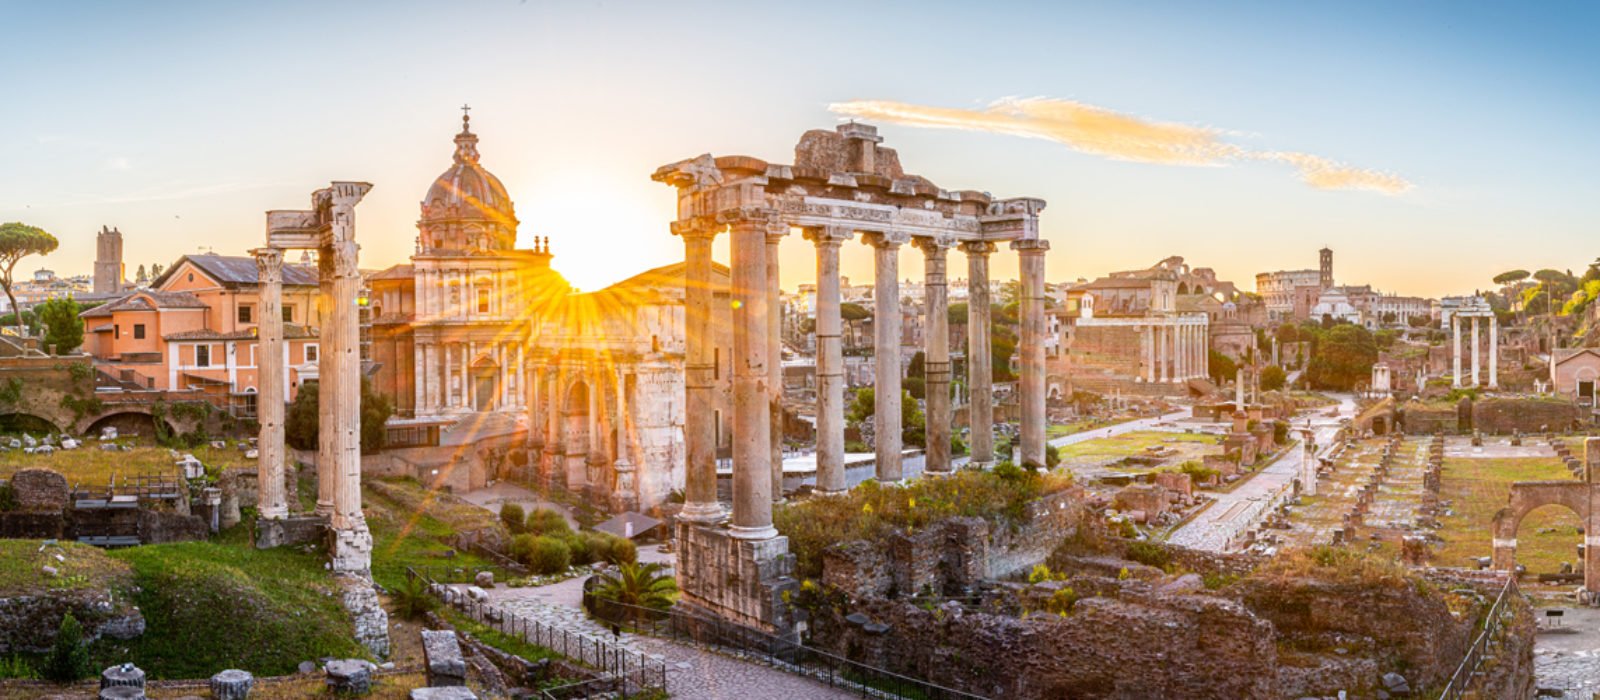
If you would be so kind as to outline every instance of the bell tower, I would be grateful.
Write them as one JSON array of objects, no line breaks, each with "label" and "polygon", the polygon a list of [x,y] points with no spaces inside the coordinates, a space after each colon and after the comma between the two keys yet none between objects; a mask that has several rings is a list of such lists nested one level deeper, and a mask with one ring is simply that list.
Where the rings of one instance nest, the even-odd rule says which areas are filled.
[{"label": "bell tower", "polygon": [[124,283],[123,242],[120,229],[103,227],[97,236],[97,253],[93,271],[93,291],[97,294],[117,294],[122,291]]},{"label": "bell tower", "polygon": [[1334,287],[1333,266],[1333,251],[1325,246],[1320,252],[1320,286],[1324,289],[1328,289]]}]

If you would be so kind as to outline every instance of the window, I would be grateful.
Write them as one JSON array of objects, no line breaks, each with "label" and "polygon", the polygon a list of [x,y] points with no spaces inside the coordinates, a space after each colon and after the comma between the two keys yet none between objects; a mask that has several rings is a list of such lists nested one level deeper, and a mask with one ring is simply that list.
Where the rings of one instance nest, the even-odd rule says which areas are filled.
[{"label": "window", "polygon": [[289,323],[293,322],[293,306],[285,304],[282,308],[282,321],[285,323]]},{"label": "window", "polygon": [[114,325],[113,328],[114,335],[114,339],[120,339],[120,325]]},{"label": "window", "polygon": [[714,348],[714,364],[713,368],[714,372],[713,377],[714,380],[720,380],[720,348]]},{"label": "window", "polygon": [[248,305],[240,305],[237,309],[237,319],[239,323],[248,324],[253,322],[253,307]]},{"label": "window", "polygon": [[145,324],[134,324],[133,329],[133,333],[134,339],[145,339]]},{"label": "window", "polygon": [[319,356],[317,344],[309,343],[305,345],[304,353],[306,362],[313,362],[318,361]]},{"label": "window", "polygon": [[477,311],[484,314],[489,313],[489,290],[481,288],[477,290]]},{"label": "window", "polygon": [[196,357],[195,364],[199,367],[206,367],[210,366],[210,345],[196,345]]}]

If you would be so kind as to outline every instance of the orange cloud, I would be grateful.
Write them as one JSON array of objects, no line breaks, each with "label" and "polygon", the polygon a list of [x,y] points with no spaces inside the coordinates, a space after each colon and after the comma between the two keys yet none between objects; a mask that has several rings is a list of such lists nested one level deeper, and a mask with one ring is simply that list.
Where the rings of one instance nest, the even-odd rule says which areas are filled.
[{"label": "orange cloud", "polygon": [[1174,165],[1224,165],[1232,161],[1249,160],[1280,162],[1296,167],[1303,181],[1315,188],[1333,190],[1369,190],[1395,195],[1410,189],[1413,184],[1393,174],[1348,166],[1319,156],[1299,152],[1257,151],[1224,141],[1221,129],[1150,120],[1074,101],[1042,98],[1005,98],[981,110],[934,107],[879,100],[860,100],[831,104],[829,110],[846,116],[928,128],[944,128],[987,132],[1054,141],[1077,151],[1118,160]]}]

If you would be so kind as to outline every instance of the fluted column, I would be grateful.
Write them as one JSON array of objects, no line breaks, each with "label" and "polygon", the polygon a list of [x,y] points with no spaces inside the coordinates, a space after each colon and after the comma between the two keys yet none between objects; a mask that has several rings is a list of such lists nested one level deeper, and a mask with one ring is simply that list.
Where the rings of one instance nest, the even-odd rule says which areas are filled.
[{"label": "fluted column", "polygon": [[1453,336],[1453,351],[1452,360],[1453,364],[1452,385],[1457,388],[1462,387],[1461,374],[1462,369],[1461,354],[1461,316],[1458,312],[1451,316]]},{"label": "fluted column", "polygon": [[360,435],[361,371],[358,298],[360,293],[359,247],[355,241],[354,207],[372,187],[364,183],[335,183],[332,188],[319,192],[319,200],[325,198],[328,214],[327,231],[318,257],[324,261],[322,272],[332,277],[331,296],[325,300],[328,311],[321,333],[320,355],[324,361],[319,372],[319,403],[332,409],[320,415],[318,474],[326,470],[334,473],[331,526],[335,534],[330,553],[333,572],[369,572],[372,540],[362,512]]},{"label": "fluted column", "polygon": [[1480,346],[1479,342],[1480,330],[1480,320],[1478,316],[1473,316],[1471,320],[1471,385],[1477,388],[1480,384]]},{"label": "fluted column", "polygon": [[1049,248],[1049,242],[1041,239],[1024,239],[1011,242],[1011,247],[1019,253],[1022,298],[1019,311],[1020,333],[1018,351],[1021,355],[1021,392],[1020,463],[1046,467],[1045,442],[1047,415],[1046,409],[1047,389],[1045,340],[1045,254]]},{"label": "fluted column", "polygon": [[[318,418],[319,432],[317,474],[317,496],[314,511],[316,515],[331,518],[334,510],[334,497],[337,474],[335,466],[337,458],[336,449],[331,442],[332,434],[321,432],[321,427],[335,424],[336,418],[334,402],[328,397],[337,391],[337,378],[334,368],[334,356],[329,345],[332,301],[335,297],[334,282],[333,255],[324,247],[319,250],[318,260],[319,274],[318,306],[322,311],[318,344]],[[308,308],[307,320],[308,326],[312,318]]]},{"label": "fluted column", "polygon": [[988,242],[968,242],[961,245],[967,256],[969,286],[967,363],[968,367],[970,444],[970,463],[978,469],[994,465],[993,436],[993,404],[991,346],[990,334],[991,306],[989,283],[988,256],[995,251],[995,244]]},{"label": "fluted column", "polygon": [[768,539],[778,534],[772,525],[771,426],[767,341],[768,333],[767,274],[765,244],[769,211],[753,208],[722,213],[722,220],[730,225],[734,347],[730,364],[733,372],[734,405],[733,428],[733,510],[730,534],[739,539]]},{"label": "fluted column", "polygon": [[807,228],[804,235],[816,245],[817,265],[815,332],[817,341],[816,357],[817,405],[817,464],[816,491],[821,494],[841,494],[847,489],[843,458],[844,448],[844,381],[841,336],[839,254],[842,243],[853,235],[849,229],[841,227]]},{"label": "fluted column", "polygon": [[1494,389],[1498,388],[1498,322],[1497,317],[1491,316],[1489,322],[1489,356],[1488,360],[1489,388]]},{"label": "fluted column", "polygon": [[672,224],[673,232],[684,240],[686,255],[685,292],[685,323],[686,339],[684,428],[686,457],[686,503],[679,517],[691,521],[708,522],[720,519],[724,513],[717,499],[717,480],[715,454],[714,351],[712,284],[712,243],[718,228],[710,221],[679,221]]},{"label": "fluted column", "polygon": [[781,502],[783,498],[783,385],[782,356],[782,313],[779,264],[779,245],[789,228],[779,220],[769,224],[765,241],[765,252],[767,284],[767,363],[771,429],[770,436],[772,495],[773,502]]},{"label": "fluted column", "polygon": [[931,238],[917,238],[916,245],[924,252],[925,286],[924,358],[926,417],[925,472],[934,476],[951,472],[951,408],[947,273],[947,251],[952,243]]},{"label": "fluted column", "polygon": [[285,479],[285,395],[284,332],[281,311],[283,250],[269,247],[254,250],[259,280],[259,317],[257,327],[257,414],[259,426],[258,446],[258,496],[260,517],[264,519],[281,519],[287,516],[287,491]]},{"label": "fluted column", "polygon": [[876,476],[880,481],[893,482],[902,480],[902,373],[900,359],[901,325],[898,274],[898,253],[905,240],[890,233],[869,233],[863,238],[875,249],[875,304],[874,309],[875,409],[874,420],[875,434]]}]

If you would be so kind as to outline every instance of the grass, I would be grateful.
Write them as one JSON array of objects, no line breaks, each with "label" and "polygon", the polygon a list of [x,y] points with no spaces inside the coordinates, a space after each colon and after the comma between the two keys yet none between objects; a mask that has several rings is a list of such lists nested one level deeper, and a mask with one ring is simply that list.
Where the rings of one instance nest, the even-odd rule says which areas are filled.
[{"label": "grass", "polygon": [[1084,419],[1065,424],[1052,424],[1047,427],[1046,438],[1053,439],[1104,427],[1120,422],[1120,420],[1092,419]]},{"label": "grass", "polygon": [[[99,589],[127,589],[132,582],[134,572],[123,562],[113,559],[97,548],[72,542],[63,542],[46,548],[40,540],[22,540],[0,539],[0,597],[11,597],[53,590],[92,588]],[[59,573],[54,576],[44,573],[44,566],[55,567]]]},{"label": "grass", "polygon": [[[70,485],[102,487],[114,477],[119,480],[146,475],[176,476],[178,471],[168,449],[149,442],[132,442],[135,446],[131,452],[110,452],[101,450],[99,440],[88,440],[77,450],[59,450],[51,455],[29,455],[17,450],[0,452],[0,479],[6,479],[21,469],[39,467],[55,470],[65,477]],[[207,445],[181,452],[191,453],[209,468],[255,467],[255,460],[246,459],[243,452],[235,448],[214,449]],[[127,444],[131,440],[125,439],[117,442]]]},{"label": "grass", "polygon": [[[1064,462],[1078,461],[1083,462],[1103,461],[1123,458],[1141,453],[1151,446],[1166,445],[1181,449],[1185,445],[1213,447],[1213,452],[1220,453],[1220,447],[1215,436],[1200,434],[1154,431],[1131,431],[1119,435],[1096,438],[1060,447],[1060,456]],[[1183,450],[1185,458],[1193,458],[1207,451],[1202,450],[1190,455],[1188,450]]]},{"label": "grass", "polygon": [[292,674],[300,662],[325,657],[366,657],[364,650],[354,641],[351,623],[318,554],[286,548],[259,551],[249,544],[243,527],[237,527],[211,541],[149,545],[112,551],[109,556],[130,566],[140,590],[134,598],[146,618],[146,634],[130,641],[102,640],[93,647],[98,665],[130,660],[155,678],[205,678],[223,668],[240,668],[262,676]]},{"label": "grass", "polygon": [[428,491],[415,481],[395,479],[369,482],[362,492],[370,530],[374,536],[373,573],[375,581],[387,588],[398,586],[403,579],[407,566],[458,567],[489,566],[493,563],[474,553],[455,550],[450,538],[465,529],[500,526],[494,512],[452,500],[431,497]]},{"label": "grass", "polygon": [[531,662],[537,662],[543,659],[553,659],[564,658],[549,648],[529,643],[519,637],[499,631],[460,612],[445,606],[438,610],[439,614],[458,630],[469,634],[488,645]]},{"label": "grass", "polygon": [[[1446,458],[1441,486],[1441,498],[1452,502],[1453,514],[1441,519],[1442,527],[1438,533],[1445,543],[1435,554],[1435,561],[1445,566],[1466,566],[1469,558],[1491,555],[1491,525],[1494,514],[1508,504],[1510,484],[1517,481],[1570,480],[1571,474],[1554,458],[1514,458],[1492,459]],[[1560,562],[1579,562],[1575,547],[1583,541],[1577,530],[1580,522],[1576,514],[1560,506],[1544,506],[1528,513],[1519,527],[1516,557],[1532,574],[1558,572]]]}]

